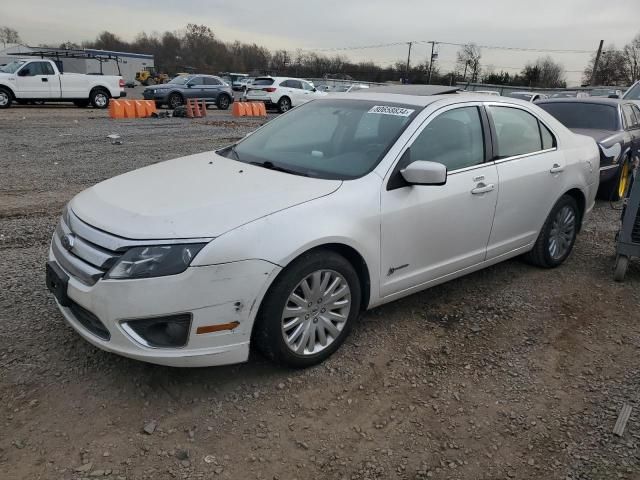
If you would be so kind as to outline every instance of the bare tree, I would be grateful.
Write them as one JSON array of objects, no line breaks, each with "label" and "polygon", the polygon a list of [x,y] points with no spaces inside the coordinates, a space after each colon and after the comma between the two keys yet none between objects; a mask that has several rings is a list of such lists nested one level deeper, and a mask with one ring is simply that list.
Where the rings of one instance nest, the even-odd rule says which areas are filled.
[{"label": "bare tree", "polygon": [[456,70],[459,72],[465,72],[461,76],[468,78],[470,81],[475,82],[479,80],[481,69],[480,63],[481,55],[481,49],[476,45],[474,43],[463,45],[457,53]]},{"label": "bare tree", "polygon": [[535,62],[526,65],[521,74],[528,86],[534,87],[555,88],[562,88],[566,87],[564,69],[562,65],[553,61],[551,57],[538,58]]},{"label": "bare tree", "polygon": [[615,45],[610,44],[601,54],[597,70],[595,73],[595,81],[591,83],[591,79],[593,72],[593,68],[595,60],[595,53],[592,57],[583,74],[583,80],[585,84],[604,85],[612,86],[621,85],[627,85],[628,81],[627,64],[624,53],[620,50],[616,49]]},{"label": "bare tree", "polygon": [[0,42],[4,43],[5,48],[7,44],[18,43],[22,42],[21,41],[20,37],[17,30],[4,26],[0,28]]},{"label": "bare tree", "polygon": [[624,47],[623,52],[627,69],[628,79],[629,83],[632,83],[640,79],[640,33],[638,33],[631,42]]}]

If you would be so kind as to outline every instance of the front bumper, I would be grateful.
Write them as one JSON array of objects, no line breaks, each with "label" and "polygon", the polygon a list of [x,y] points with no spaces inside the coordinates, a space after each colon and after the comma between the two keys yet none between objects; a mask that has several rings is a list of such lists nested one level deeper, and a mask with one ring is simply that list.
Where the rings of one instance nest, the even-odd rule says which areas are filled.
[{"label": "front bumper", "polygon": [[[196,367],[222,365],[243,362],[248,358],[250,337],[257,310],[272,278],[280,271],[280,267],[261,260],[247,260],[223,264],[189,268],[181,274],[163,277],[132,280],[101,280],[90,286],[69,275],[67,295],[74,304],[67,306],[57,305],[68,323],[86,340],[100,349],[138,360],[156,364],[179,367]],[[191,312],[192,318],[187,344],[180,348],[156,348],[143,345],[126,332],[121,321],[170,315]],[[108,340],[94,333],[77,313],[84,311],[96,316],[108,331]],[[235,329],[201,334],[195,333],[199,327],[221,324],[239,322]],[[51,249],[48,257],[51,263],[57,261]]]}]

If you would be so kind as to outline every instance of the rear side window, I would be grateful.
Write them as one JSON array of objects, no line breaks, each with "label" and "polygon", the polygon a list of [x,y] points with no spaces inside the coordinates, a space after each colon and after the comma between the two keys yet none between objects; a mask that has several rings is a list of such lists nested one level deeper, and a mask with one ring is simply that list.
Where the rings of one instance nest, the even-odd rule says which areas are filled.
[{"label": "rear side window", "polygon": [[636,118],[640,124],[640,107],[639,109],[636,105],[632,105],[632,108],[635,114]]},{"label": "rear side window", "polygon": [[480,164],[484,162],[484,136],[479,112],[477,107],[465,107],[449,110],[439,115],[426,126],[410,147],[410,161],[423,160],[444,164],[449,172],[455,170]]},{"label": "rear side window", "polygon": [[204,77],[204,84],[207,85],[221,85],[222,83],[217,79],[213,77]]},{"label": "rear side window", "polygon": [[302,89],[302,82],[301,82],[297,80],[286,80],[282,82],[281,82],[280,86],[289,88]]},{"label": "rear side window", "polygon": [[542,138],[542,149],[547,149],[554,148],[556,145],[555,138],[548,128],[546,126],[539,122],[540,130]]},{"label": "rear side window", "polygon": [[640,82],[638,82],[625,94],[624,99],[627,100],[640,100]]},{"label": "rear side window", "polygon": [[273,84],[274,83],[274,79],[270,78],[256,78],[252,83],[252,85],[264,86],[268,86]]},{"label": "rear side window", "polygon": [[543,135],[541,133],[541,127],[537,118],[527,112],[516,108],[491,106],[488,109],[490,113],[495,127],[497,139],[497,158],[504,158],[536,152],[544,149]]}]

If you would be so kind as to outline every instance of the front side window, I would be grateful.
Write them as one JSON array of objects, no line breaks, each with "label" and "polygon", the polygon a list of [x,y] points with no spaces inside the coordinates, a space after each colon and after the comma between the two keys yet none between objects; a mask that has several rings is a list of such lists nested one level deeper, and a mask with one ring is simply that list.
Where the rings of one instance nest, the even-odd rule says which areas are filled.
[{"label": "front side window", "polygon": [[324,100],[309,101],[272,121],[231,148],[220,150],[219,154],[242,162],[258,164],[270,168],[286,169],[292,173],[319,178],[347,180],[363,176],[375,167],[418,113],[419,107],[409,105],[361,100]]},{"label": "front side window", "polygon": [[526,111],[510,107],[492,106],[488,108],[492,118],[496,132],[497,140],[497,158],[504,158],[536,152],[544,149],[541,132],[537,118]]},{"label": "front side window", "polygon": [[410,147],[410,161],[422,160],[440,163],[446,165],[448,172],[484,163],[485,152],[483,128],[478,107],[463,107],[447,111],[439,115],[428,124],[417,137]]},{"label": "front side window", "polygon": [[302,82],[302,87],[303,85],[304,90],[312,91],[314,87],[310,84],[307,82]]},{"label": "front side window", "polygon": [[24,67],[20,70],[19,75],[25,77],[41,75],[46,75],[43,66],[47,63],[43,62],[31,62]]},{"label": "front side window", "polygon": [[634,112],[629,104],[624,104],[626,105],[622,105],[623,117],[624,115],[625,122],[627,129],[632,129],[636,127],[637,123]]}]

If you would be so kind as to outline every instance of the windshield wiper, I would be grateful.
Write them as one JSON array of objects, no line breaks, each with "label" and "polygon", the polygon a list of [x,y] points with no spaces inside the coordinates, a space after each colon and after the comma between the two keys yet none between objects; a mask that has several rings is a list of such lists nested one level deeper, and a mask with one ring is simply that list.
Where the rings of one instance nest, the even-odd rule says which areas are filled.
[{"label": "windshield wiper", "polygon": [[252,161],[250,164],[273,170],[282,172],[301,176],[308,177],[309,175],[301,172],[276,165],[270,161],[261,162]]}]

